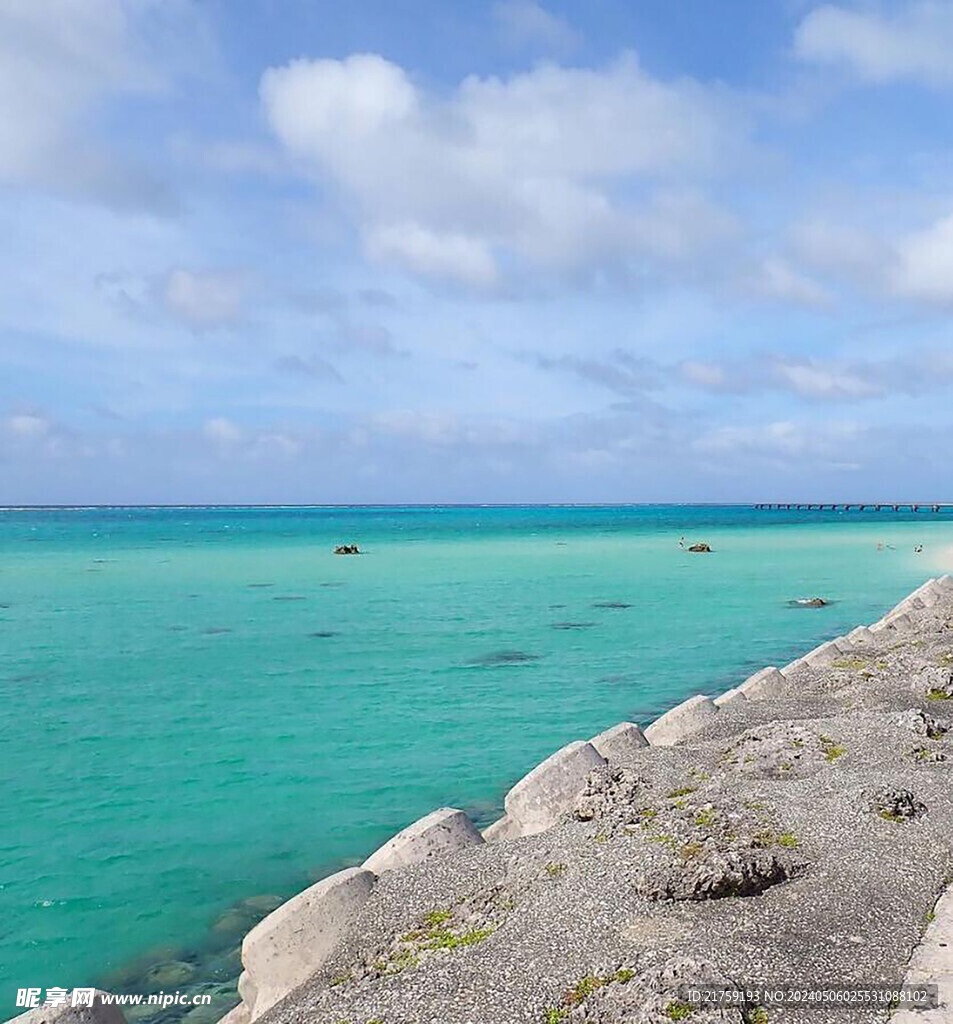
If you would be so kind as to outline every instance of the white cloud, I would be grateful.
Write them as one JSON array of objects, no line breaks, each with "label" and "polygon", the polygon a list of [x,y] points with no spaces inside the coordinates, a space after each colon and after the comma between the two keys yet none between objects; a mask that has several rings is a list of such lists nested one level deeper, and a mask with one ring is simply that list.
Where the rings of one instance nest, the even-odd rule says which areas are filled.
[{"label": "white cloud", "polygon": [[724,459],[728,457],[746,456],[765,460],[775,465],[801,469],[811,464],[842,470],[856,470],[861,468],[859,463],[845,457],[851,450],[851,445],[865,434],[864,428],[854,423],[844,422],[803,423],[789,420],[780,420],[765,424],[718,427],[696,438],[691,446],[695,452]]},{"label": "white cloud", "polygon": [[219,271],[191,271],[179,268],[170,272],[162,289],[162,299],[169,314],[197,329],[225,326],[237,322],[241,317],[247,282],[245,275],[239,272]]},{"label": "white cloud", "polygon": [[203,434],[208,440],[225,445],[230,445],[240,442],[244,437],[244,431],[235,423],[224,417],[215,417],[204,422],[202,430]]},{"label": "white cloud", "polygon": [[879,83],[910,78],[933,85],[953,83],[953,6],[946,0],[915,0],[883,6],[880,11],[873,9],[860,10],[826,4],[810,12],[797,29],[794,50],[803,59],[819,63],[845,66],[863,80]]},{"label": "white cloud", "polygon": [[[728,220],[694,188],[685,188],[731,160],[742,146],[743,124],[727,98],[688,79],[665,83],[646,74],[631,53],[602,70],[568,69],[546,64],[507,79],[467,77],[449,97],[422,91],[401,68],[376,55],[364,54],[341,60],[301,60],[264,72],[260,89],[264,113],[274,133],[301,166],[322,182],[336,183],[372,257],[425,276],[448,277],[482,288],[495,279],[500,264],[569,271],[603,265],[634,266],[644,278],[647,259],[686,259]],[[620,193],[636,185],[649,201],[622,200]]]},{"label": "white cloud", "polygon": [[493,285],[496,281],[497,271],[494,257],[486,240],[457,233],[436,233],[416,223],[403,223],[378,226],[369,231],[365,239],[368,255],[373,259],[403,267],[415,273],[426,276],[443,277],[478,287]]},{"label": "white cloud", "polygon": [[105,145],[97,131],[99,114],[116,98],[155,96],[167,91],[174,76],[193,71],[191,57],[200,52],[205,55],[201,16],[188,0],[5,0],[0,5],[0,183],[48,187],[72,194],[87,194],[108,205],[169,210],[174,203],[165,186],[154,178],[150,169],[133,167]]},{"label": "white cloud", "polygon": [[818,283],[795,269],[784,259],[777,257],[771,257],[764,260],[758,277],[755,281],[755,289],[761,293],[775,299],[809,307],[823,307],[829,304],[831,300],[829,293]]},{"label": "white cloud", "polygon": [[774,370],[782,381],[795,393],[808,398],[825,400],[870,398],[881,395],[884,389],[879,383],[871,379],[862,372],[853,371],[849,368],[805,362],[791,362],[780,360],[775,363]]},{"label": "white cloud", "polygon": [[953,214],[937,221],[925,230],[909,235],[899,241],[897,248],[897,265],[894,276],[894,285],[897,292],[904,296],[944,305],[953,304]]},{"label": "white cloud", "polygon": [[513,47],[539,46],[545,49],[562,52],[572,49],[579,41],[578,35],[565,20],[546,10],[535,0],[499,0],[493,7],[493,14],[505,42]]},{"label": "white cloud", "polygon": [[6,418],[5,425],[8,432],[16,437],[27,438],[45,437],[51,430],[51,423],[43,417],[32,414],[16,414]]}]

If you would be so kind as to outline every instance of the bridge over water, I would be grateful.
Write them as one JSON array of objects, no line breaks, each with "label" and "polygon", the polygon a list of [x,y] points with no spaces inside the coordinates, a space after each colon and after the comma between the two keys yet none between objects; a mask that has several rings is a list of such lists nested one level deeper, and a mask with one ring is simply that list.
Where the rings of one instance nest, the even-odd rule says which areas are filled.
[{"label": "bridge over water", "polygon": [[856,502],[816,503],[800,502],[764,502],[755,504],[755,509],[774,510],[836,511],[841,510],[874,511],[878,512],[886,510],[895,512],[906,511],[917,513],[922,512],[938,513],[945,512],[953,512],[953,503],[933,502],[868,502],[864,503]]}]

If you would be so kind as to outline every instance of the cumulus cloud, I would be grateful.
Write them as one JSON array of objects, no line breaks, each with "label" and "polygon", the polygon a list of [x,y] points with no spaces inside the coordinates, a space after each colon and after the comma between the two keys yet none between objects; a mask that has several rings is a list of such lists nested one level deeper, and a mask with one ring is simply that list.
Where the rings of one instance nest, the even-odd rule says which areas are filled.
[{"label": "cumulus cloud", "polygon": [[899,295],[944,305],[953,304],[953,214],[937,221],[924,230],[909,235],[900,240],[897,247],[897,261],[894,277],[894,286]]},{"label": "cumulus cloud", "polygon": [[[274,133],[300,167],[322,182],[333,181],[344,199],[371,258],[421,276],[455,281],[476,288],[490,288],[499,280],[500,266],[556,269],[563,272],[595,267],[629,269],[644,277],[648,259],[686,260],[730,226],[730,220],[699,190],[698,182],[730,161],[744,146],[745,125],[730,97],[687,78],[667,83],[648,75],[630,53],[601,70],[564,68],[549,64],[506,78],[468,76],[448,97],[422,90],[402,68],[375,54],[357,54],[342,60],[298,60],[266,71],[259,86],[264,113]],[[649,198],[638,202],[621,194],[635,191]]]},{"label": "cumulus cloud", "polygon": [[0,184],[38,185],[75,195],[80,194],[117,208],[137,207],[167,213],[176,208],[175,198],[150,167],[133,163],[110,149],[97,134],[99,117],[115,99],[154,99],[168,90],[172,80],[191,65],[177,54],[195,54],[204,39],[200,16],[188,0],[8,0],[0,5]]},{"label": "cumulus cloud", "polygon": [[504,41],[507,45],[517,48],[526,47],[539,47],[550,51],[565,52],[575,47],[579,40],[578,35],[564,19],[548,11],[535,0],[500,0],[493,5],[492,13]]},{"label": "cumulus cloud", "polygon": [[162,289],[162,300],[168,314],[196,329],[208,329],[230,325],[241,319],[248,284],[247,275],[241,272],[225,271],[194,271],[180,268],[171,271],[165,280]]},{"label": "cumulus cloud", "polygon": [[904,79],[916,80],[932,85],[948,85],[953,83],[953,6],[945,0],[914,0],[908,3],[885,4],[879,7],[860,9],[826,4],[810,12],[798,27],[795,38],[795,51],[802,59],[818,63],[843,66],[865,81],[886,82]]}]

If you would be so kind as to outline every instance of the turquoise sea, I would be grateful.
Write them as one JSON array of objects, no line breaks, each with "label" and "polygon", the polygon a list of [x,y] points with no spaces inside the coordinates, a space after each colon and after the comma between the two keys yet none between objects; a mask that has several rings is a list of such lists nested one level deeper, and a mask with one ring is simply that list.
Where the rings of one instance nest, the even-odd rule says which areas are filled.
[{"label": "turquoise sea", "polygon": [[[343,865],[358,861],[408,822],[440,805],[461,806],[485,823],[497,816],[506,788],[555,748],[625,719],[645,722],[691,693],[721,691],[766,664],[782,664],[819,641],[874,619],[925,578],[952,567],[953,519],[928,513],[759,511],[748,507],[625,507],[184,508],[0,509],[0,1012],[13,1016],[15,988],[101,984],[134,992],[172,977],[193,988],[225,993],[234,985],[240,934],[270,902],[247,897],[287,896]],[[677,547],[680,536],[711,543],[712,555],[690,555]],[[792,609],[788,601],[817,594],[835,602],[823,609]],[[334,556],[333,545],[354,541],[366,552],[359,557]],[[149,968],[170,961],[180,966],[164,975]]]}]

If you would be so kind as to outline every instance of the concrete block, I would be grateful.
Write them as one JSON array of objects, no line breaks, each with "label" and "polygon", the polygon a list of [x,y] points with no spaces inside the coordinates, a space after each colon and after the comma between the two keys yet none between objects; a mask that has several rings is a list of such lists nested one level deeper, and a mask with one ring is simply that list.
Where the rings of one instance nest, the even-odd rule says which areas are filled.
[{"label": "concrete block", "polygon": [[803,659],[799,657],[779,670],[786,679],[794,673],[803,668],[807,667]]},{"label": "concrete block", "polygon": [[247,1008],[250,1014],[253,1014],[255,1005],[257,998],[257,987],[247,971],[243,970],[239,977],[237,985],[238,994],[242,1000],[242,1004]]},{"label": "concrete block", "polygon": [[648,746],[649,744],[638,725],[628,722],[621,722],[591,739],[590,742],[600,755],[610,761],[620,761]]},{"label": "concrete block", "polygon": [[218,1024],[250,1024],[251,1016],[250,1012],[247,1006],[242,1002],[235,1007],[221,1018],[219,1019]]},{"label": "concrete block", "polygon": [[822,669],[828,667],[840,658],[844,653],[835,641],[829,641],[820,645],[804,656],[803,661],[810,667],[814,669]]},{"label": "concrete block", "polygon": [[742,683],[737,689],[748,699],[755,699],[779,695],[784,692],[789,682],[778,668],[771,666],[758,671]]},{"label": "concrete block", "polygon": [[949,574],[945,574],[935,579],[934,584],[937,589],[943,591],[946,595],[953,594],[953,577]]},{"label": "concrete block", "polygon": [[67,1005],[35,1008],[9,1020],[6,1024],[125,1024],[125,1018],[120,1007],[114,1004],[103,1002],[103,996],[109,994],[97,989],[91,1006],[79,1006],[75,1007],[71,1005],[71,994],[67,1001]]},{"label": "concrete block", "polygon": [[467,846],[484,843],[483,838],[469,817],[461,810],[450,808],[440,808],[415,822],[400,832],[376,851],[363,863],[362,867],[379,875],[386,871],[416,863],[433,857],[447,854]]},{"label": "concrete block", "polygon": [[714,699],[715,706],[720,708],[733,703],[747,700],[745,693],[739,688],[733,688],[726,691]]},{"label": "concrete block", "polygon": [[589,742],[575,741],[560,749],[535,768],[509,791],[504,802],[506,814],[518,829],[521,836],[532,835],[546,830],[556,823],[563,814],[570,810],[576,798],[583,789],[587,775],[593,768],[605,765],[606,761]]},{"label": "concrete block", "polygon": [[699,695],[690,698],[670,710],[655,721],[645,730],[645,735],[651,746],[671,746],[700,729],[718,713],[719,709],[708,696]]},{"label": "concrete block", "polygon": [[874,641],[874,635],[868,627],[864,626],[859,626],[846,635],[846,639],[850,645],[862,645]]},{"label": "concrete block", "polygon": [[486,843],[490,844],[500,842],[519,837],[520,833],[519,828],[508,816],[505,815],[482,831],[482,835]]},{"label": "concrete block", "polygon": [[914,627],[914,622],[907,613],[900,613],[900,614],[889,616],[884,619],[885,627],[899,631],[905,631]]},{"label": "concrete block", "polygon": [[259,1017],[313,974],[325,961],[351,926],[370,895],[376,879],[375,874],[362,868],[349,868],[320,881],[283,904],[261,921],[246,935],[242,944],[242,963],[256,991],[250,1019]]}]

